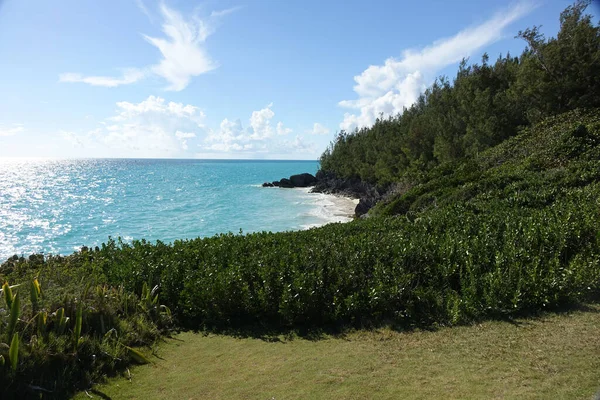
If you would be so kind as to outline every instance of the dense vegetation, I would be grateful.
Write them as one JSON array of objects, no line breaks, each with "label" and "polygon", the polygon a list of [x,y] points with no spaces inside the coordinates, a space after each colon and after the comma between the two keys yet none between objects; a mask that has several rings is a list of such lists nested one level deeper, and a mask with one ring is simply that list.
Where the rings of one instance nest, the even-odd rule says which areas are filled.
[{"label": "dense vegetation", "polygon": [[152,344],[172,326],[199,329],[316,329],[387,324],[397,328],[459,324],[487,318],[508,317],[586,300],[600,294],[600,142],[599,31],[582,12],[585,4],[579,3],[563,12],[558,39],[542,40],[535,29],[521,32],[531,46],[518,60],[507,56],[493,66],[462,66],[454,86],[441,80],[401,116],[378,121],[373,128],[342,135],[323,157],[323,167],[343,176],[354,176],[379,185],[395,185],[395,190],[371,212],[371,218],[299,232],[218,235],[210,238],[177,241],[173,243],[109,240],[105,245],[66,256],[13,257],[0,266],[0,279],[19,286],[3,285],[0,303],[0,385],[3,397],[63,397],[68,392],[98,381],[102,376],[124,370],[129,363],[146,359],[133,347]]},{"label": "dense vegetation", "polygon": [[358,178],[386,189],[391,184],[399,182],[418,182],[423,173],[442,163],[472,157],[518,133],[521,127],[536,123],[547,117],[577,108],[600,107],[600,27],[592,23],[590,16],[583,13],[589,2],[580,1],[564,10],[560,17],[560,30],[556,37],[546,40],[535,27],[518,33],[529,45],[519,57],[501,56],[493,63],[489,63],[489,56],[484,54],[481,65],[469,65],[464,59],[452,83],[445,77],[440,78],[421,96],[415,104],[400,115],[378,119],[373,126],[350,132],[340,132],[334,141],[321,157],[321,168],[342,178]]}]

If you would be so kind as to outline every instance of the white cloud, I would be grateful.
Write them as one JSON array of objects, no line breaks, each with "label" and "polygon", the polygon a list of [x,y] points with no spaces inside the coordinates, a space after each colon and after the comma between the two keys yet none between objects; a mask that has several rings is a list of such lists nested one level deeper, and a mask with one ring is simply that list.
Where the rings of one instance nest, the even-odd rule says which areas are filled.
[{"label": "white cloud", "polygon": [[273,130],[270,124],[270,121],[275,115],[271,108],[273,104],[271,102],[267,107],[257,111],[253,112],[250,118],[250,125],[252,129],[252,133],[249,139],[256,140],[261,140],[269,138],[273,135]]},{"label": "white cloud", "polygon": [[343,107],[358,110],[358,113],[345,113],[344,119],[340,124],[340,128],[344,130],[351,130],[357,127],[372,125],[380,114],[387,116],[402,112],[404,107],[410,107],[424,90],[432,76],[446,66],[456,63],[485,46],[503,37],[503,30],[514,21],[530,12],[535,6],[531,3],[522,3],[518,4],[477,26],[463,30],[452,37],[439,40],[420,50],[406,50],[400,59],[392,58],[387,59],[383,65],[371,65],[359,75],[354,77],[356,83],[354,89],[359,99],[342,101],[338,104]]},{"label": "white cloud", "polygon": [[243,150],[243,145],[239,143],[248,142],[248,137],[245,133],[240,120],[231,121],[225,118],[221,123],[219,129],[216,131],[209,129],[209,134],[205,140],[206,145],[202,146],[204,149],[219,152],[226,152]]},{"label": "white cloud", "polygon": [[316,146],[313,142],[306,143],[302,137],[298,136],[292,141],[278,139],[290,134],[292,129],[286,128],[280,120],[273,129],[272,122],[275,116],[272,103],[266,107],[251,113],[248,127],[244,128],[240,119],[233,121],[226,119],[222,121],[218,130],[208,130],[209,134],[200,148],[205,152],[200,155],[206,158],[214,158],[213,152],[247,159],[248,154],[260,154],[269,155],[276,154],[281,157],[290,154],[316,152]]},{"label": "white cloud", "polygon": [[154,20],[152,16],[142,0],[135,0],[137,6],[142,12],[150,21],[150,22],[154,22]]},{"label": "white cloud", "polygon": [[304,137],[297,135],[293,141],[285,141],[280,144],[277,149],[281,153],[291,152],[296,153],[316,153],[317,149],[315,143],[311,142],[306,142]]},{"label": "white cloud", "polygon": [[241,120],[223,119],[216,129],[205,126],[205,114],[196,106],[189,104],[170,102],[161,97],[150,96],[137,103],[125,101],[117,102],[114,114],[100,121],[95,129],[85,132],[59,131],[59,137],[73,148],[76,155],[82,157],[116,157],[187,158],[196,156],[206,158],[298,158],[298,154],[308,154],[317,158],[317,145],[301,136],[288,139],[292,130],[284,126],[283,122],[275,120],[275,112],[272,104],[251,113],[244,127]]},{"label": "white cloud", "polygon": [[278,122],[277,127],[277,134],[280,136],[284,136],[289,134],[292,133],[293,130],[290,128],[286,128],[282,122]]},{"label": "white cloud", "polygon": [[84,141],[85,137],[74,132],[68,131],[61,131],[63,130],[59,131],[59,136],[64,140],[70,143],[73,147],[77,148],[81,148],[85,147],[85,145]]},{"label": "white cloud", "polygon": [[139,103],[132,103],[123,101],[116,103],[118,110],[116,115],[110,119],[116,121],[126,120],[135,116],[147,114],[156,114],[178,118],[185,118],[198,122],[205,117],[204,113],[197,107],[190,105],[185,105],[182,103],[166,102],[164,98],[151,95],[145,100]]},{"label": "white cloud", "polygon": [[237,6],[228,9],[217,11],[215,11],[211,12],[211,17],[216,18],[222,17],[228,15],[241,9],[243,8],[241,6]]},{"label": "white cloud", "polygon": [[192,132],[186,132],[176,131],[175,136],[179,139],[187,139],[196,137],[196,134]]},{"label": "white cloud", "polygon": [[313,135],[325,135],[329,134],[330,130],[321,124],[319,123],[314,123],[313,128],[309,133]]},{"label": "white cloud", "polygon": [[184,150],[188,150],[189,148],[187,141],[187,139],[195,138],[196,134],[193,132],[186,132],[176,131],[175,135],[177,139],[179,139],[181,144],[181,148]]},{"label": "white cloud", "polygon": [[[203,74],[217,68],[218,64],[211,59],[204,46],[206,39],[214,33],[221,18],[237,10],[236,8],[212,12],[209,17],[203,19],[196,15],[186,18],[177,11],[161,3],[160,12],[163,19],[162,28],[165,37],[154,37],[147,35],[143,35],[147,42],[154,46],[160,51],[162,58],[158,64],[143,68],[132,68],[125,70],[121,77],[98,76],[84,76],[78,73],[64,73],[59,76],[59,82],[85,83],[95,86],[113,87],[135,83],[152,74],[162,77],[169,83],[166,90],[180,91],[186,88],[193,77]],[[151,15],[142,0],[137,0],[136,2],[141,11],[151,19]]]},{"label": "white cloud", "polygon": [[203,20],[194,16],[186,21],[181,14],[161,4],[161,13],[164,19],[162,30],[169,39],[156,38],[144,35],[145,39],[159,50],[163,57],[159,64],[150,67],[155,74],[164,78],[171,84],[166,89],[179,91],[187,87],[191,78],[215,69],[218,65],[211,60],[203,46],[206,39],[215,31],[215,24],[213,15],[207,20]]},{"label": "white cloud", "polygon": [[25,131],[23,124],[15,123],[9,128],[7,128],[0,126],[0,137],[4,137],[13,136],[24,131]]},{"label": "white cloud", "polygon": [[85,133],[65,132],[60,132],[61,137],[75,147],[85,150],[86,155],[105,157],[184,157],[189,147],[189,142],[197,137],[198,132],[204,131],[203,119],[205,114],[196,106],[166,101],[162,97],[151,96],[138,103],[124,102],[117,102],[115,115],[100,123],[100,127]]},{"label": "white cloud", "polygon": [[146,73],[140,70],[134,69],[129,69],[124,71],[122,77],[119,78],[102,76],[90,76],[86,77],[76,73],[64,73],[59,76],[59,82],[82,83],[86,83],[93,86],[114,87],[134,83],[144,78]]}]

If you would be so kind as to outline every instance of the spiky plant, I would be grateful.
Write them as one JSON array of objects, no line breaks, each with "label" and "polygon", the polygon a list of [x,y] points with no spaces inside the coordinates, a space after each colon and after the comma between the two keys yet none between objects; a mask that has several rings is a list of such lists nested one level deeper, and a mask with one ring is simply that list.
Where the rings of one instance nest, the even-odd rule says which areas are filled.
[{"label": "spiky plant", "polygon": [[19,343],[20,342],[19,337],[17,333],[14,333],[12,339],[9,351],[9,358],[12,371],[16,371],[18,365]]},{"label": "spiky plant", "polygon": [[36,278],[31,282],[30,289],[30,297],[32,305],[34,312],[38,310],[39,304],[39,302],[41,298],[41,287],[39,283],[37,278]]},{"label": "spiky plant", "polygon": [[75,325],[73,333],[74,344],[74,348],[76,352],[78,348],[78,346],[82,338],[81,337],[82,324],[83,314],[83,302],[79,301],[77,308],[76,315]]}]

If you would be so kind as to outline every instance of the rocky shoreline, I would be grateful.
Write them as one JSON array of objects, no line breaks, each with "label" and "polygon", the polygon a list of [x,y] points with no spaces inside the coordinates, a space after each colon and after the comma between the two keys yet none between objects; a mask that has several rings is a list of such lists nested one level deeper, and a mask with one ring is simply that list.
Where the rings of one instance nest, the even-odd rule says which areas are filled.
[{"label": "rocky shoreline", "polygon": [[359,178],[342,179],[337,177],[333,174],[319,170],[315,176],[308,173],[293,175],[288,178],[283,178],[278,181],[266,182],[261,185],[264,187],[278,187],[283,188],[312,187],[311,192],[316,193],[330,194],[348,197],[355,199],[360,199],[354,210],[355,217],[362,217],[383,197],[383,193],[379,192],[376,187],[360,180]]}]

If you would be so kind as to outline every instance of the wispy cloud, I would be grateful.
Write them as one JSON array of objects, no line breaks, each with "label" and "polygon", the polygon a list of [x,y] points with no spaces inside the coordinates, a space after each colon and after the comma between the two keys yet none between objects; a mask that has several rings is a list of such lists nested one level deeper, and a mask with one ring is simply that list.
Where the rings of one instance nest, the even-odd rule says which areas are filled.
[{"label": "wispy cloud", "polygon": [[25,129],[23,125],[23,124],[16,123],[9,127],[4,127],[0,126],[0,137],[4,137],[13,136],[26,130]]},{"label": "wispy cloud", "polygon": [[211,17],[216,18],[222,17],[230,14],[239,10],[243,8],[242,6],[237,6],[231,8],[219,11],[215,11],[211,12]]},{"label": "wispy cloud", "polygon": [[142,12],[152,23],[154,22],[154,18],[153,17],[146,6],[143,0],[135,0],[135,2],[137,6]]},{"label": "wispy cloud", "polygon": [[[220,22],[221,18],[236,11],[239,7],[218,11],[213,11],[208,17],[203,18],[195,14],[187,18],[177,11],[161,3],[160,8],[160,14],[162,18],[162,30],[165,37],[154,37],[147,35],[143,35],[145,40],[160,51],[162,58],[157,64],[142,68],[129,68],[119,77],[103,76],[85,76],[79,73],[64,73],[59,76],[59,82],[86,83],[94,86],[113,87],[135,83],[151,75],[155,75],[163,78],[169,83],[165,90],[180,91],[187,87],[192,78],[213,70],[218,67],[218,63],[214,61],[206,51],[205,44],[207,38],[215,32]],[[137,7],[152,20],[152,17],[142,0],[136,0]]]},{"label": "wispy cloud", "polygon": [[142,79],[146,76],[145,72],[140,70],[130,69],[125,71],[121,77],[93,76],[86,76],[76,73],[64,73],[59,76],[59,82],[80,83],[86,83],[93,86],[114,87],[134,83]]},{"label": "wispy cloud", "polygon": [[529,2],[521,2],[498,14],[479,25],[462,30],[452,37],[442,39],[420,50],[406,50],[400,59],[388,58],[383,65],[373,65],[354,78],[356,84],[353,88],[359,99],[340,101],[339,106],[359,111],[355,113],[346,113],[339,128],[350,131],[356,127],[372,125],[380,114],[391,115],[402,112],[403,108],[412,105],[423,91],[432,76],[445,67],[458,62],[463,58],[471,55],[476,51],[502,38],[506,27],[533,10],[537,6]]},{"label": "wispy cloud", "polygon": [[206,40],[216,29],[215,17],[211,17],[207,20],[203,20],[195,16],[186,21],[181,14],[163,4],[160,9],[164,20],[162,27],[164,33],[168,39],[151,37],[144,34],[145,39],[159,50],[163,57],[159,64],[152,66],[151,70],[157,75],[166,79],[170,84],[166,89],[178,91],[182,90],[188,85],[191,78],[215,69],[219,65],[211,59],[203,45]]}]

